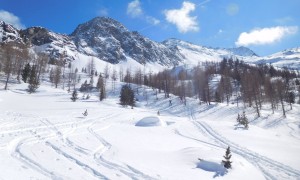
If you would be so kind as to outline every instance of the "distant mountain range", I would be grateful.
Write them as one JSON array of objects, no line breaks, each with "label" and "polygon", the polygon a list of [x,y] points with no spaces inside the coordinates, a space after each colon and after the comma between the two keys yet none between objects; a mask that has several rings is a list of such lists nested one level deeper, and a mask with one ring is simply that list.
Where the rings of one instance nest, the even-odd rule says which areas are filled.
[{"label": "distant mountain range", "polygon": [[70,61],[77,59],[79,54],[87,56],[91,56],[113,64],[117,64],[121,62],[125,62],[130,58],[141,64],[145,64],[149,63],[156,64],[167,67],[173,67],[179,65],[195,65],[200,62],[211,61],[219,62],[225,57],[237,58],[249,63],[270,63],[278,67],[286,67],[296,69],[300,69],[300,49],[299,47],[282,51],[265,57],[260,57],[254,52],[248,48],[244,47],[230,48],[214,48],[197,45],[177,39],[169,39],[160,43],[151,40],[134,31],[130,31],[120,23],[108,17],[97,17],[87,22],[81,24],[69,35],[59,34],[42,27],[32,27],[22,30],[20,30],[0,20],[0,42],[16,41],[22,43],[30,43],[35,51],[48,53],[52,58],[57,59],[64,53],[66,58]]}]

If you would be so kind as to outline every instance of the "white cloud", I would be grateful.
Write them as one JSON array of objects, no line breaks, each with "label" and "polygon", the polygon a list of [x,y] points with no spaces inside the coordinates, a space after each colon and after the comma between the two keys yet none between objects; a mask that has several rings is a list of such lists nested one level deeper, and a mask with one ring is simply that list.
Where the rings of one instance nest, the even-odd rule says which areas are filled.
[{"label": "white cloud", "polygon": [[146,16],[146,18],[147,22],[153,25],[158,25],[160,22],[161,21],[151,16]]},{"label": "white cloud", "polygon": [[165,10],[164,13],[166,17],[166,20],[171,23],[176,25],[179,32],[184,33],[188,32],[189,31],[198,31],[199,29],[197,21],[196,22],[197,17],[195,16],[190,16],[190,13],[194,11],[196,8],[195,4],[186,1],[184,2],[183,3],[181,9],[177,9]]},{"label": "white cloud", "polygon": [[132,17],[137,17],[143,14],[143,9],[142,11],[141,5],[139,0],[135,0],[131,2],[130,2],[127,7],[127,14],[131,16]]},{"label": "white cloud", "polygon": [[298,29],[298,27],[296,26],[279,26],[275,27],[265,28],[251,30],[248,34],[248,32],[245,32],[241,33],[238,39],[235,43],[237,46],[259,45],[270,44],[280,41],[283,38],[288,35],[291,35],[297,33]]},{"label": "white cloud", "polygon": [[1,10],[0,11],[0,20],[4,21],[5,22],[10,24],[19,29],[22,29],[26,27],[21,23],[20,18],[11,13],[7,11]]},{"label": "white cloud", "polygon": [[[141,4],[139,0],[135,0],[128,3],[127,10],[127,14],[129,15],[133,18],[139,18],[146,21],[148,23],[152,25],[150,26],[158,25],[160,22],[161,21],[151,16],[146,15],[143,10],[141,6]],[[148,28],[147,26],[146,28]]]},{"label": "white cloud", "polygon": [[236,15],[239,11],[239,6],[237,4],[233,3],[229,4],[226,8],[227,15],[228,14],[232,16]]},{"label": "white cloud", "polygon": [[107,9],[106,8],[102,8],[98,10],[97,15],[102,16],[108,16],[108,14],[109,14]]}]

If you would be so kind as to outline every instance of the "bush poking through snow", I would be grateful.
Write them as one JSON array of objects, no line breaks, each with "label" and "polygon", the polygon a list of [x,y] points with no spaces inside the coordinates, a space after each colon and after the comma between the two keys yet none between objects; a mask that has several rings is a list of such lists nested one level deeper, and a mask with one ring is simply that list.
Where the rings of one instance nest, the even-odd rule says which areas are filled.
[{"label": "bush poking through snow", "polygon": [[88,115],[87,108],[84,113],[81,113],[85,116],[87,116]]},{"label": "bush poking through snow", "polygon": [[230,148],[228,145],[228,149],[227,147],[226,152],[224,156],[222,156],[226,159],[224,160],[222,160],[222,162],[225,168],[227,169],[231,168],[231,165],[232,161],[231,163],[230,159],[232,155],[231,154]]},{"label": "bush poking through snow", "polygon": [[237,120],[238,124],[236,125],[241,125],[245,128],[243,129],[247,129],[250,127],[248,126],[249,122],[248,119],[245,113],[245,112],[244,110],[242,115],[238,114]]}]

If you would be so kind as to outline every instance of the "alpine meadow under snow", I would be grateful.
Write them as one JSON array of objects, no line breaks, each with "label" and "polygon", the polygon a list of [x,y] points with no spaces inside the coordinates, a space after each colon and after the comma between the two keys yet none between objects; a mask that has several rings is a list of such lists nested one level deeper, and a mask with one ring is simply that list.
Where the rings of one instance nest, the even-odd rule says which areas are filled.
[{"label": "alpine meadow under snow", "polygon": [[299,69],[299,48],[283,51],[267,57],[260,57],[246,47],[222,49],[200,46],[171,38],[161,43],[155,42],[135,32],[130,32],[121,24],[110,18],[96,18],[78,26],[71,35],[57,34],[41,27],[34,27],[23,30],[19,30],[4,22],[0,22],[0,161],[0,179],[142,179],[170,179],[174,180],[213,179],[256,179],[300,179],[300,73],[293,69]]},{"label": "alpine meadow under snow", "polygon": [[[255,110],[251,108],[246,109],[250,125],[249,130],[235,129],[237,113],[241,113],[245,109],[234,104],[215,103],[199,105],[198,99],[187,98],[187,106],[177,97],[172,95],[167,100],[161,92],[157,98],[152,88],[141,88],[136,105],[133,109],[119,105],[119,92],[122,82],[116,82],[116,93],[111,92],[111,81],[107,81],[107,98],[103,101],[99,101],[98,92],[91,92],[90,99],[82,99],[83,93],[79,93],[79,98],[75,103],[70,100],[71,94],[61,89],[56,89],[47,82],[43,82],[35,94],[27,94],[27,84],[23,83],[10,85],[9,90],[0,92],[1,121],[0,153],[1,169],[0,178],[5,179],[200,179],[212,179],[216,177],[223,179],[298,179],[300,175],[299,159],[300,143],[299,119],[300,113],[300,106],[295,104],[293,110],[287,111],[287,117],[283,119],[280,109],[273,114],[269,108],[263,108],[261,118],[256,118]],[[221,163],[228,145],[232,152],[232,169],[226,170]],[[87,116],[82,115],[86,108],[88,112]],[[143,93],[148,93],[148,98],[144,99]],[[172,100],[171,107],[168,100]]]}]

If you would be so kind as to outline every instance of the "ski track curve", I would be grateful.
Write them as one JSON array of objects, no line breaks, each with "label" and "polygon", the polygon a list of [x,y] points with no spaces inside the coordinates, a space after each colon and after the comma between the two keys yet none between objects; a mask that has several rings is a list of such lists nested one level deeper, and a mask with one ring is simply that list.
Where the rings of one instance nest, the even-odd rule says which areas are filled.
[{"label": "ski track curve", "polygon": [[[227,146],[230,146],[233,152],[240,155],[246,159],[260,169],[263,173],[266,179],[300,179],[300,171],[299,171],[281,163],[270,159],[257,153],[242,147],[230,141],[219,134],[210,127],[207,123],[198,121],[192,121],[195,126],[201,131],[201,133],[213,140],[223,148],[227,148]],[[275,177],[267,170],[271,169],[275,171],[280,174],[280,177]],[[264,167],[268,167],[269,168],[264,168]]]},{"label": "ski track curve", "polygon": [[92,127],[95,123],[93,123],[88,127],[88,131],[100,141],[104,146],[105,147],[101,149],[94,153],[94,160],[99,164],[109,169],[118,171],[127,176],[131,179],[138,180],[138,179],[149,180],[154,180],[157,179],[152,177],[148,175],[147,175],[140,171],[127,164],[125,164],[127,168],[126,168],[115,163],[111,162],[107,160],[103,157],[103,154],[111,149],[112,145],[104,139],[98,134],[94,131]]},{"label": "ski track curve", "polygon": [[110,179],[108,178],[104,175],[92,167],[84,163],[73,156],[65,152],[53,144],[47,141],[46,144],[47,145],[51,147],[53,149],[59,154],[63,155],[63,156],[71,161],[75,162],[78,165],[88,172],[90,172],[96,177],[103,179]]},{"label": "ski track curve", "polygon": [[[29,143],[37,143],[39,142],[38,138],[34,136],[35,137],[30,137],[24,138],[20,140],[16,139],[12,144],[13,147],[10,147],[11,151],[11,156],[25,164],[32,169],[36,171],[41,174],[42,174],[51,179],[58,180],[62,180],[62,178],[52,172],[51,172],[46,168],[42,166],[42,165],[35,161],[30,158],[25,154],[21,152],[21,146],[25,145]],[[52,136],[53,135],[46,137],[43,138],[51,138]]]},{"label": "ski track curve", "polygon": [[[78,124],[82,125],[83,124],[91,124],[88,122],[93,121],[90,123],[105,117],[101,116],[102,117],[98,117],[71,123],[69,122],[65,123],[53,124],[49,120],[45,118],[41,118],[40,123],[41,121],[44,125],[33,128],[27,128],[19,130],[15,130],[15,132],[23,132],[27,131],[33,135],[33,137],[28,137],[14,140],[10,145],[11,156],[16,159],[27,165],[32,169],[45,176],[55,180],[59,180],[63,179],[53,172],[49,171],[46,167],[34,160],[29,157],[21,151],[21,147],[29,144],[40,143],[44,143],[49,146],[50,144],[47,140],[57,138],[59,137],[60,140],[70,146],[69,141],[64,141],[63,135],[71,134],[76,127],[77,129]],[[81,162],[77,160],[73,157],[68,155],[54,146],[50,146],[53,149],[58,153],[63,155],[74,162],[82,167],[89,172],[92,172],[96,177],[100,177],[102,179],[109,179],[103,175],[90,167]],[[57,128],[61,128],[65,127],[69,128],[71,126],[71,130],[65,131],[61,131]],[[43,133],[39,134],[33,130],[39,130]],[[44,129],[50,132],[45,134],[44,133]]]},{"label": "ski track curve", "polygon": [[[111,162],[103,158],[102,154],[103,154],[111,148],[111,145],[106,141],[98,134],[91,128],[94,124],[102,122],[111,118],[120,115],[118,114],[113,114],[105,117],[101,116],[102,117],[91,118],[84,121],[80,121],[79,123],[75,123],[71,124],[72,129],[67,132],[62,132],[57,128],[65,124],[61,124],[60,123],[58,127],[46,119],[41,120],[45,125],[57,135],[64,144],[78,152],[87,155],[89,154],[82,148],[76,145],[71,141],[67,137],[78,128],[78,124],[81,127],[87,126],[87,130],[101,142],[105,147],[101,149],[101,153],[94,153],[94,160],[100,165],[111,170],[115,170],[127,176],[131,179],[155,179],[128,165],[126,165],[127,169],[117,164]],[[53,144],[47,142],[46,144],[56,151],[58,153],[62,155],[71,160],[85,169],[86,169],[94,175],[104,179],[108,179],[107,177],[89,166],[78,160],[75,157],[68,154]]]}]

